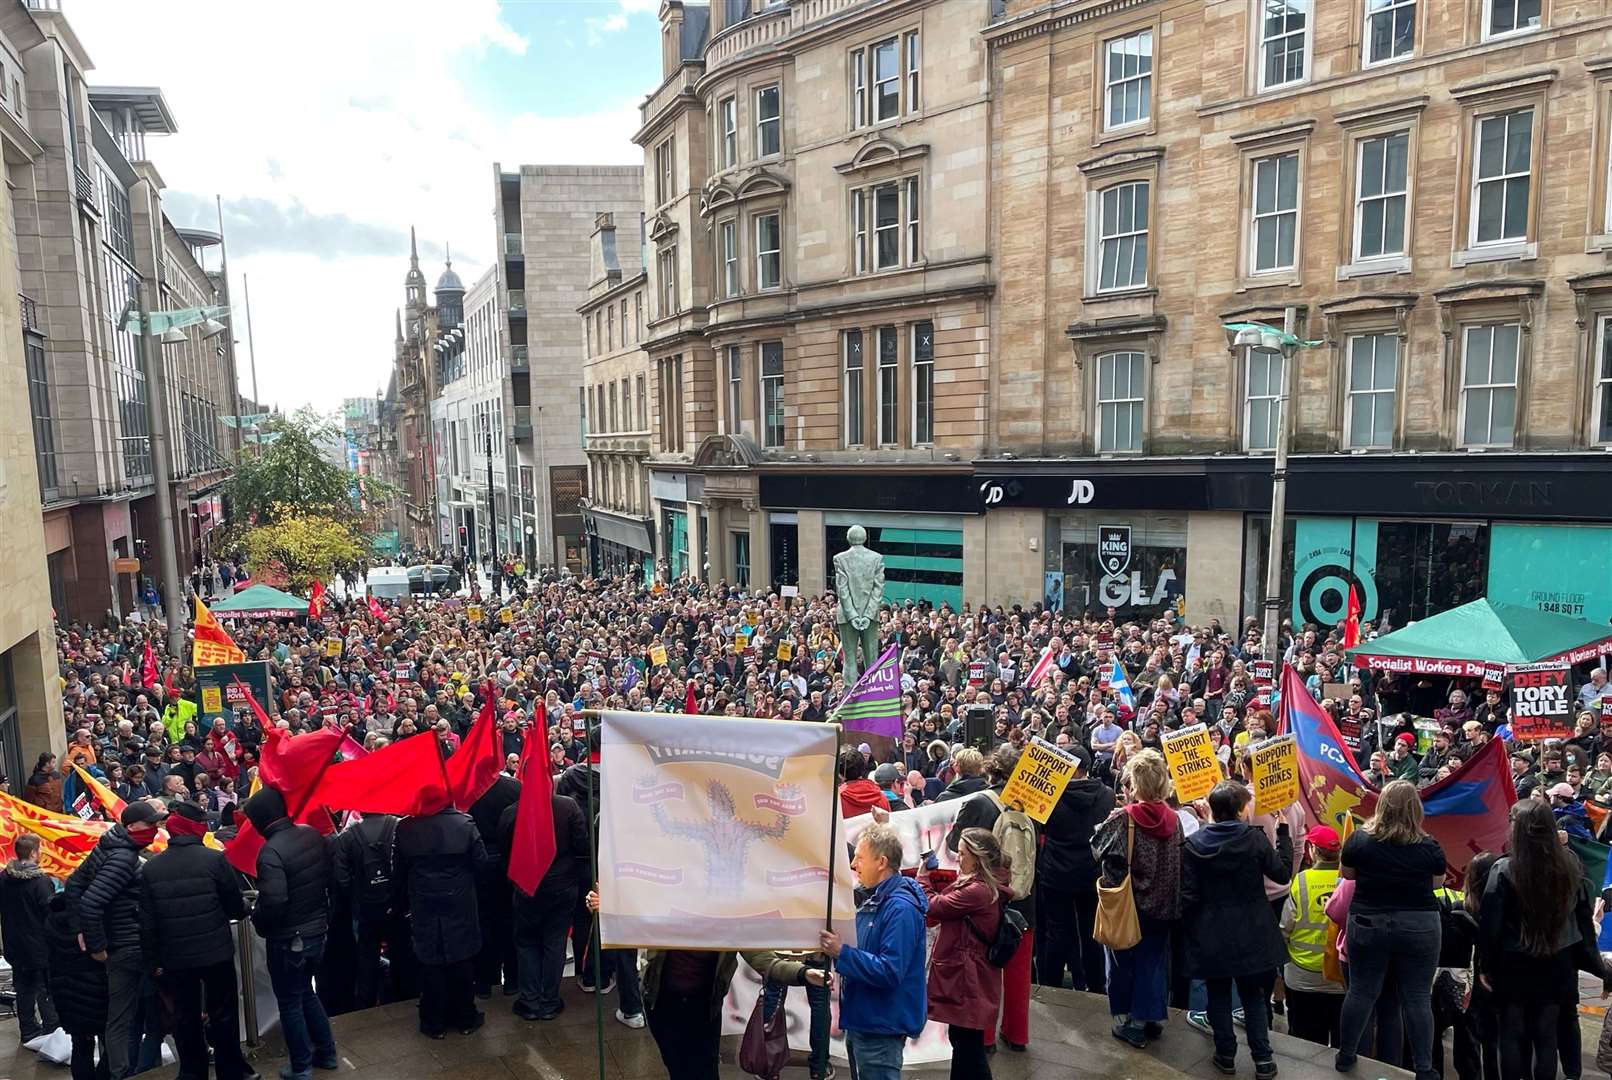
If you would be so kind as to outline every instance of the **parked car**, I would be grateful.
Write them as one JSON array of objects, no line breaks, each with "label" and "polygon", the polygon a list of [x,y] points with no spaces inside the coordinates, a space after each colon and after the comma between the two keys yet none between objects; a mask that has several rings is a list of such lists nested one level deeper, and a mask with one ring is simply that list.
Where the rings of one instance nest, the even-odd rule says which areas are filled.
[{"label": "parked car", "polygon": [[409,593],[413,595],[426,595],[449,596],[456,594],[463,585],[462,577],[451,566],[440,564],[422,564],[409,567],[407,571]]}]

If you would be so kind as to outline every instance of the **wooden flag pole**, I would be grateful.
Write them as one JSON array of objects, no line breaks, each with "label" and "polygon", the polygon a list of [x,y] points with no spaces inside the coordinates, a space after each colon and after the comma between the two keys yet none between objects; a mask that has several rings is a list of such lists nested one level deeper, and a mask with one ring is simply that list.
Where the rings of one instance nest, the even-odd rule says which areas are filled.
[{"label": "wooden flag pole", "polygon": [[[839,815],[838,795],[840,782],[838,764],[842,748],[843,728],[835,723],[835,749],[832,766],[832,793],[829,808],[831,817],[828,871],[827,905],[825,915],[825,929],[834,931],[833,910],[837,849],[837,827]],[[825,987],[827,984],[827,975],[833,971],[834,957],[827,957],[827,965],[825,969]]]},{"label": "wooden flag pole", "polygon": [[[603,1036],[603,1006],[604,988],[601,976],[602,964],[601,951],[600,912],[595,912],[590,927],[591,964],[594,977],[594,987],[598,1080],[605,1080],[605,1048]],[[588,755],[588,816],[591,888],[597,888],[599,875],[598,864],[595,785],[602,777],[602,731],[600,731],[600,774],[594,774],[590,751]],[[600,721],[601,716],[596,710],[593,714],[596,726]],[[580,964],[578,972],[580,982]]]}]

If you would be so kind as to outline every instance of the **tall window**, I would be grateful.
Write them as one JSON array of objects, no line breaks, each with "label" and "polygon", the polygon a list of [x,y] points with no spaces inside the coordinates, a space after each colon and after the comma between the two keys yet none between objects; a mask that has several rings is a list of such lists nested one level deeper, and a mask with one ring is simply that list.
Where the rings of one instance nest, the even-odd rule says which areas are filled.
[{"label": "tall window", "polygon": [[26,371],[31,409],[34,441],[41,493],[54,491],[58,484],[55,432],[49,389],[47,356],[43,341],[30,334],[24,336]]},{"label": "tall window", "polygon": [[895,184],[884,184],[873,189],[874,209],[874,269],[886,269],[900,265],[901,224],[900,203],[900,187]]},{"label": "tall window", "polygon": [[907,85],[907,108],[910,113],[919,107],[919,83],[921,62],[920,57],[919,35],[916,31],[907,33],[904,37],[904,49]]},{"label": "tall window", "polygon": [[615,349],[615,318],[613,306],[607,306],[605,311],[606,331],[606,347],[607,351]]},{"label": "tall window", "polygon": [[642,373],[635,375],[636,419],[636,430],[646,432],[649,428],[647,402],[647,395],[646,376]]},{"label": "tall window", "polygon": [[919,202],[918,179],[915,175],[906,179],[905,190],[906,252],[906,259],[909,264],[914,264],[918,261],[920,249],[919,238]]},{"label": "tall window", "polygon": [[642,292],[637,292],[634,297],[635,315],[635,336],[637,340],[642,340],[644,323],[643,318],[643,296]]},{"label": "tall window", "polygon": [[912,324],[912,358],[913,430],[912,441],[916,446],[934,442],[934,347],[932,322],[924,321]]},{"label": "tall window", "polygon": [[1398,132],[1360,140],[1357,173],[1355,259],[1362,260],[1403,254],[1406,249],[1405,231],[1408,178],[1408,156],[1409,136],[1408,132]]},{"label": "tall window", "polygon": [[1252,271],[1257,273],[1285,270],[1294,268],[1298,217],[1298,153],[1290,152],[1256,160],[1253,167],[1252,250]]},{"label": "tall window", "polygon": [[655,153],[656,167],[656,194],[657,204],[662,204],[670,200],[673,194],[674,137],[669,137],[656,147]]},{"label": "tall window", "polygon": [[863,332],[858,329],[843,331],[842,338],[843,371],[842,378],[845,425],[844,439],[846,446],[863,446],[865,436],[863,399],[864,377],[864,349]]},{"label": "tall window", "polygon": [[676,245],[670,245],[659,250],[657,256],[657,268],[659,281],[662,317],[673,314],[678,310],[678,296],[676,266]]},{"label": "tall window", "polygon": [[852,50],[849,54],[851,118],[852,127],[862,127],[898,118],[902,114],[915,112],[918,107],[920,60],[919,34],[915,31]]},{"label": "tall window", "polygon": [[877,377],[878,439],[879,445],[891,445],[899,442],[899,344],[898,331],[895,326],[884,326],[876,329],[877,351]]},{"label": "tall window", "polygon": [[1368,65],[1386,62],[1410,56],[1414,53],[1415,35],[1416,0],[1365,0],[1364,62]]},{"label": "tall window", "polygon": [[1474,162],[1470,235],[1472,245],[1508,242],[1527,238],[1533,121],[1532,107],[1478,118]]},{"label": "tall window", "polygon": [[1099,192],[1098,259],[1098,292],[1144,287],[1147,282],[1149,200],[1149,185],[1145,180],[1117,185]]},{"label": "tall window", "polygon": [[1353,449],[1391,449],[1393,444],[1397,373],[1398,337],[1388,334],[1365,334],[1351,337],[1348,343],[1348,379],[1345,415],[1346,447]]},{"label": "tall window", "polygon": [[733,297],[739,295],[740,291],[736,221],[731,220],[722,222],[719,226],[721,269],[721,277],[724,297]]},{"label": "tall window", "polygon": [[740,531],[731,533],[734,558],[734,583],[740,589],[745,591],[749,587],[751,562],[750,551],[750,540],[748,531]]},{"label": "tall window", "polygon": [[1245,449],[1251,451],[1273,451],[1277,442],[1281,403],[1283,357],[1278,353],[1267,353],[1249,349],[1247,353],[1246,384],[1244,422]]},{"label": "tall window", "polygon": [[1485,0],[1484,37],[1490,38],[1537,29],[1541,24],[1542,0]]},{"label": "tall window", "polygon": [[1143,353],[1131,351],[1101,354],[1097,358],[1097,450],[1106,453],[1140,452],[1144,417],[1144,379],[1146,359]]},{"label": "tall window", "polygon": [[1592,424],[1593,440],[1599,444],[1612,443],[1612,318],[1604,316],[1600,320],[1599,348],[1593,393]]},{"label": "tall window", "polygon": [[726,348],[726,369],[728,430],[730,434],[739,434],[742,409],[742,355],[740,345],[731,345]]},{"label": "tall window", "polygon": [[1105,81],[1105,129],[1113,129],[1148,120],[1151,112],[1151,74],[1153,66],[1153,33],[1150,28],[1109,41],[1105,45],[1104,77]]},{"label": "tall window", "polygon": [[764,448],[778,448],[784,446],[784,394],[783,345],[778,341],[760,343],[761,416],[762,420],[763,444]]},{"label": "tall window", "polygon": [[608,388],[608,431],[614,433],[621,430],[618,418],[618,399],[616,383],[612,382]]},{"label": "tall window", "polygon": [[780,215],[775,213],[757,216],[755,220],[756,281],[758,289],[778,288],[781,283],[781,236]]},{"label": "tall window", "polygon": [[855,272],[886,270],[918,263],[920,250],[919,187],[916,176],[851,192],[852,201],[853,267]]},{"label": "tall window", "polygon": [[1266,90],[1302,82],[1307,76],[1308,34],[1312,0],[1261,0],[1259,89]]},{"label": "tall window", "polygon": [[868,123],[867,67],[866,56],[868,52],[864,49],[855,49],[850,54],[851,79],[852,121],[853,128],[864,126]]},{"label": "tall window", "polygon": [[1520,334],[1519,324],[1483,324],[1467,327],[1464,337],[1461,413],[1462,444],[1466,446],[1509,446],[1513,444]]},{"label": "tall window", "polygon": [[855,273],[864,273],[868,268],[868,192],[855,190],[852,195],[853,268]]},{"label": "tall window", "polygon": [[781,152],[781,90],[777,84],[760,89],[756,93],[756,157],[767,157]]},{"label": "tall window", "polygon": [[720,125],[719,144],[719,168],[728,168],[737,163],[737,121],[736,98],[731,96],[722,99],[719,105],[719,121]]},{"label": "tall window", "polygon": [[897,39],[891,38],[876,44],[872,50],[873,76],[873,117],[876,122],[893,119],[900,114],[901,72],[898,55]]}]

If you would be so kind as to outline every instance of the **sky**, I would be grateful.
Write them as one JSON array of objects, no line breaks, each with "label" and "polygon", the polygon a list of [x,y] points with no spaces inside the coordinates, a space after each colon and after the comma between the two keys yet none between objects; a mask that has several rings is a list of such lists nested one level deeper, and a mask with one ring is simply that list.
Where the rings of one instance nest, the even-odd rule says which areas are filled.
[{"label": "sky", "polygon": [[411,225],[418,229],[421,263],[429,287],[441,272],[446,248],[467,287],[490,265],[495,253],[493,164],[641,164],[642,154],[630,141],[643,97],[660,82],[657,0],[332,0],[316,5],[268,5],[219,0],[63,0],[64,11],[91,59],[90,85],[159,86],[175,119],[177,134],[147,140],[147,152],[164,180],[166,212],[176,225],[217,229],[216,196],[222,196],[242,393],[253,394],[244,297],[249,289],[259,398],[288,412],[306,404],[331,412],[347,397],[376,394],[390,376],[395,309],[402,304]]}]

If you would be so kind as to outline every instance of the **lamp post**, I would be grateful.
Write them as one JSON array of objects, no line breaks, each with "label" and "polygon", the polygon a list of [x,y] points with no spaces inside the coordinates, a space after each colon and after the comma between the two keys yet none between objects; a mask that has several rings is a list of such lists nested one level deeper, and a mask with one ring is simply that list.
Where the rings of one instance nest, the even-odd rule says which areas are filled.
[{"label": "lamp post", "polygon": [[1272,501],[1263,610],[1262,655],[1277,665],[1276,677],[1280,686],[1280,663],[1279,636],[1286,501],[1287,467],[1291,428],[1290,403],[1296,357],[1301,348],[1321,346],[1323,342],[1302,340],[1295,335],[1297,309],[1289,305],[1285,310],[1283,331],[1258,323],[1225,323],[1223,329],[1236,332],[1232,345],[1243,350],[1245,366],[1249,352],[1282,356],[1277,424],[1273,450]]},{"label": "lamp post", "polygon": [[487,481],[490,524],[489,532],[492,561],[492,584],[494,597],[502,598],[502,580],[498,542],[498,521],[494,483],[493,462],[493,445],[491,424],[489,422],[486,432]]}]

